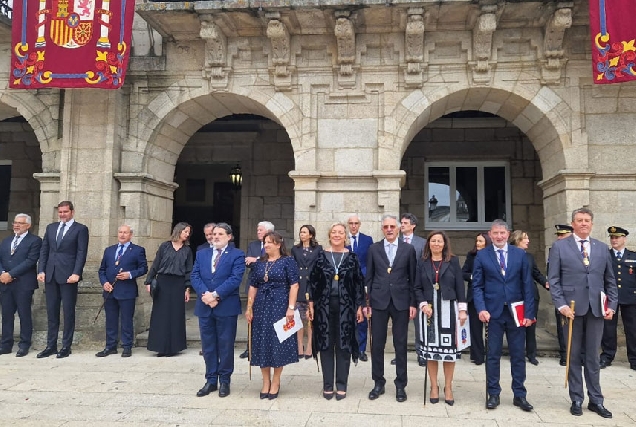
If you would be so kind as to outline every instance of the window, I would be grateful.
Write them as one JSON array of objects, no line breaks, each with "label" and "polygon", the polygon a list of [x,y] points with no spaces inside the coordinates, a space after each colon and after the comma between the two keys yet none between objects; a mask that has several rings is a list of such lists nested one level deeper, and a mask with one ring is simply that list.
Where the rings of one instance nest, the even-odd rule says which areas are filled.
[{"label": "window", "polygon": [[489,228],[491,222],[496,219],[502,219],[510,223],[511,204],[509,168],[507,162],[429,162],[425,168],[425,197],[427,208],[426,228],[457,229],[479,230]]},{"label": "window", "polygon": [[12,162],[10,161],[0,160],[0,230],[8,230],[9,203],[10,199],[11,173]]}]

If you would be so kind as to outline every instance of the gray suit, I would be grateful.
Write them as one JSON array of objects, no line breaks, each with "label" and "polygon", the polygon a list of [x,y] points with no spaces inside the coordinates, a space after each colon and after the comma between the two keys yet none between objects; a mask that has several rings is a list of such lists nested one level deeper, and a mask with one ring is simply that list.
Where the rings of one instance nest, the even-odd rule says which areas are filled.
[{"label": "gray suit", "polygon": [[[410,236],[411,239],[410,244],[415,248],[416,254],[416,259],[419,264],[419,260],[421,260],[423,251],[426,244],[426,239],[423,238],[414,234]],[[420,330],[419,317],[417,316],[413,319],[413,323],[415,330],[415,348],[416,350],[421,347],[422,344],[420,338]],[[405,237],[404,235],[400,235],[400,240],[404,241]]]},{"label": "gray suit", "polygon": [[[601,305],[601,291],[606,292],[610,309],[616,310],[618,299],[617,287],[612,266],[611,258],[607,245],[598,240],[587,238],[590,242],[589,266],[585,266],[579,245],[573,235],[562,240],[555,242],[550,251],[548,278],[550,285],[550,291],[556,309],[575,301],[575,319],[573,325],[569,380],[569,392],[572,402],[583,402],[584,398],[580,355],[585,345],[585,377],[590,403],[603,405],[603,397],[600,386],[599,349],[603,333],[604,320]],[[567,340],[568,327],[564,325],[564,334]]]}]

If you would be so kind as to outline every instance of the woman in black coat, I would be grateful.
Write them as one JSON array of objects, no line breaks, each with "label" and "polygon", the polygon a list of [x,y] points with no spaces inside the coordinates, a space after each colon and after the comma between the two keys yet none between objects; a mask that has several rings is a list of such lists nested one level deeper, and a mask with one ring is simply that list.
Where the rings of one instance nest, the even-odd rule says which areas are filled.
[{"label": "woman in black coat", "polygon": [[[312,329],[307,327],[308,314],[308,303],[306,297],[309,276],[318,257],[322,251],[322,247],[318,244],[315,238],[316,234],[315,228],[310,225],[304,225],[300,227],[299,235],[300,242],[291,248],[291,253],[299,267],[299,289],[296,303],[296,307],[299,311],[304,327],[297,332],[298,346],[298,359],[303,358],[308,359],[312,357]],[[307,339],[307,345],[303,348],[303,339],[304,331],[306,331]]]},{"label": "woman in black coat", "polygon": [[438,362],[442,360],[445,379],[444,395],[446,403],[451,406],[454,404],[452,385],[455,365],[455,361],[460,358],[461,354],[458,348],[458,341],[462,338],[457,336],[457,320],[462,327],[467,318],[465,288],[461,269],[458,258],[453,255],[448,237],[444,231],[433,231],[428,235],[422,258],[418,263],[415,285],[415,296],[421,310],[427,317],[426,333],[422,341],[421,356],[427,360],[428,373],[431,381],[430,402],[435,403],[439,402],[438,370]]},{"label": "woman in black coat", "polygon": [[477,365],[483,364],[485,356],[484,349],[483,324],[479,319],[473,300],[472,275],[474,260],[478,251],[492,244],[492,243],[487,233],[478,233],[475,239],[475,244],[472,250],[468,252],[464,264],[462,268],[463,278],[467,283],[467,298],[469,322],[470,334],[471,338],[470,355],[471,362]]},{"label": "woman in black coat", "polygon": [[329,228],[329,239],[330,247],[321,252],[311,273],[309,283],[309,314],[314,326],[314,358],[319,352],[323,376],[323,397],[328,400],[334,397],[334,374],[335,378],[336,399],[340,400],[346,397],[348,377],[351,359],[357,364],[359,353],[357,334],[357,323],[362,323],[363,280],[357,255],[345,248],[347,238],[346,225],[337,222]]}]

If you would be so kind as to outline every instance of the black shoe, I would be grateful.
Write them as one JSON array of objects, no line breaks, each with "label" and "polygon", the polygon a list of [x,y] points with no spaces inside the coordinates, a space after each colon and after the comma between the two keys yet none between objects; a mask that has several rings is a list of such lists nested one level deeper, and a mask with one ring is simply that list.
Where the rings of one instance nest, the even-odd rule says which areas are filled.
[{"label": "black shoe", "polygon": [[599,365],[600,369],[603,369],[612,365],[612,362],[605,359],[601,359]]},{"label": "black shoe", "polygon": [[342,400],[346,398],[346,392],[344,393],[336,393],[336,400],[338,401]]},{"label": "black shoe", "polygon": [[323,391],[322,396],[323,394],[323,398],[325,398],[327,400],[331,400],[334,396],[334,392],[332,391]]},{"label": "black shoe", "polygon": [[560,366],[567,366],[567,363],[565,358],[561,358],[559,362]]},{"label": "black shoe", "polygon": [[4,354],[8,354],[12,353],[12,349],[8,348],[4,348],[0,349],[0,355]]},{"label": "black shoe", "polygon": [[16,357],[23,357],[27,355],[29,351],[29,349],[27,348],[21,348],[17,350]]},{"label": "black shoe", "polygon": [[112,354],[117,354],[118,352],[116,348],[104,348],[103,350],[95,354],[96,357],[105,357]]},{"label": "black shoe", "polygon": [[479,366],[483,364],[484,362],[483,360],[479,361],[481,360],[477,360],[472,362],[477,366]]},{"label": "black shoe", "polygon": [[[449,406],[453,406],[454,404],[454,399],[446,399],[445,397],[445,403],[449,405]],[[446,390],[444,387],[444,393],[446,396]]]},{"label": "black shoe", "polygon": [[58,353],[56,357],[57,358],[59,359],[68,357],[72,352],[70,347],[63,347]]},{"label": "black shoe", "polygon": [[582,402],[574,401],[573,401],[571,405],[570,411],[572,415],[578,416],[582,416],[583,413],[582,408]]},{"label": "black shoe", "polygon": [[368,357],[366,353],[365,352],[361,352],[359,356],[359,360],[365,362],[369,361],[368,360]]},{"label": "black shoe", "polygon": [[523,410],[527,412],[531,412],[533,408],[533,406],[527,401],[525,397],[514,397],[513,401],[513,405],[519,407]]},{"label": "black shoe", "polygon": [[[430,397],[429,399],[430,403],[435,404],[439,403],[439,396],[435,398]],[[431,386],[430,394],[432,395],[432,388]],[[439,386],[437,386],[437,389],[439,393]]]},{"label": "black shoe", "polygon": [[420,367],[422,367],[426,366],[427,361],[425,361],[427,360],[421,357],[418,357],[418,363]]},{"label": "black shoe", "polygon": [[602,417],[605,418],[612,418],[612,413],[608,410],[601,404],[588,403],[588,410],[589,410],[596,413]]},{"label": "black shoe", "polygon": [[376,384],[369,394],[368,397],[370,400],[374,400],[385,393],[385,386]]},{"label": "black shoe", "polygon": [[125,347],[122,352],[121,357],[131,357],[132,353],[132,351],[130,347]]},{"label": "black shoe", "polygon": [[636,370],[636,364],[632,365],[630,365],[630,369],[632,370]]},{"label": "black shoe", "polygon": [[399,388],[397,389],[396,390],[396,401],[401,403],[407,400],[407,395],[404,388]]},{"label": "black shoe", "polygon": [[43,358],[48,357],[52,355],[57,353],[57,348],[47,347],[42,352],[38,353],[36,357],[39,358]]},{"label": "black shoe", "polygon": [[202,397],[207,395],[211,393],[212,392],[217,391],[218,388],[216,383],[213,383],[207,382],[196,394],[197,397]]},{"label": "black shoe", "polygon": [[397,361],[396,362],[396,358],[393,358],[390,363],[392,364],[390,365],[396,365]]},{"label": "black shoe", "polygon": [[242,359],[248,358],[249,356],[249,351],[247,348],[246,350],[238,356]]},{"label": "black shoe", "polygon": [[540,363],[539,362],[536,358],[537,357],[528,357],[528,361],[532,364],[536,366]]},{"label": "black shoe", "polygon": [[280,386],[279,384],[279,388],[277,392],[275,393],[268,393],[268,400],[273,400],[277,398],[279,394],[280,390]]},{"label": "black shoe", "polygon": [[220,398],[227,397],[229,394],[230,396],[230,384],[228,383],[221,383],[219,389],[219,394],[218,392]]},{"label": "black shoe", "polygon": [[486,408],[489,409],[494,409],[498,407],[500,403],[500,400],[499,395],[490,395],[487,401]]},{"label": "black shoe", "polygon": [[266,399],[268,398],[268,394],[266,391],[265,393],[261,392],[259,393],[259,397],[261,400]]}]

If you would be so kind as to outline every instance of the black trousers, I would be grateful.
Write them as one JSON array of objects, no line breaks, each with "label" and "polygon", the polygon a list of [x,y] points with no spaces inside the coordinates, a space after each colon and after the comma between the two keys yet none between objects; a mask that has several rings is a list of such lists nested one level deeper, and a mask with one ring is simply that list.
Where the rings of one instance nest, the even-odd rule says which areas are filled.
[{"label": "black trousers", "polygon": [[64,348],[71,347],[73,340],[75,325],[75,313],[78,291],[78,284],[58,283],[53,280],[45,284],[47,315],[48,324],[47,339],[47,348],[57,349],[57,341],[60,323],[60,303],[63,307],[64,325],[63,329],[62,346]]},{"label": "black trousers", "polygon": [[483,333],[483,322],[480,321],[473,301],[467,303],[468,308],[469,326],[471,338],[470,355],[471,360],[483,364],[485,351]]},{"label": "black trousers", "polygon": [[376,385],[383,385],[387,382],[384,376],[384,352],[387,336],[388,320],[392,320],[393,343],[396,357],[396,378],[394,382],[397,389],[402,389],[406,387],[407,383],[407,347],[409,320],[409,310],[397,310],[391,300],[386,310],[373,309],[371,320],[372,324],[371,328],[373,340],[371,353],[372,361],[372,378]]},{"label": "black trousers", "polygon": [[530,326],[525,328],[526,330],[526,356],[528,359],[532,359],[536,358],[537,353],[536,332],[536,323],[534,323]]},{"label": "black trousers", "polygon": [[565,361],[567,356],[567,349],[564,332],[563,331],[564,322],[563,317],[556,307],[555,309],[555,314],[557,335],[559,346],[559,352],[561,360]]},{"label": "black trousers", "polygon": [[617,335],[618,319],[619,311],[621,314],[626,338],[627,354],[629,362],[631,367],[636,367],[636,304],[619,304],[616,312],[612,319],[604,321],[603,336],[601,344],[602,351],[601,355],[601,359],[610,362],[614,360],[617,349]]},{"label": "black trousers", "polygon": [[0,344],[0,348],[4,350],[11,350],[14,343],[14,321],[15,313],[18,313],[20,321],[20,335],[19,348],[28,350],[31,345],[33,327],[31,306],[32,304],[34,289],[23,289],[19,284],[1,285],[5,288],[0,295],[2,310],[2,340]]},{"label": "black trousers", "polygon": [[350,352],[342,349],[340,343],[340,303],[338,295],[330,297],[329,314],[329,330],[328,349],[324,351],[320,351],[320,358],[323,374],[323,391],[334,391],[334,370],[336,390],[346,392],[351,360],[351,356]]}]

